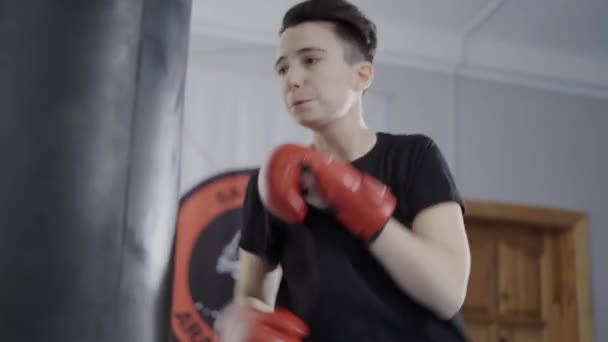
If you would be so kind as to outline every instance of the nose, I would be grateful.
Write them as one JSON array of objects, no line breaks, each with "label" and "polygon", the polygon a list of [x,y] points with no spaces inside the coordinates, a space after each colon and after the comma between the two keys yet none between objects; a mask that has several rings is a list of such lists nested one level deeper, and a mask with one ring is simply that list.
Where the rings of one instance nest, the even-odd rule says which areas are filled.
[{"label": "nose", "polygon": [[288,89],[299,88],[303,85],[304,79],[304,74],[300,67],[294,66],[295,67],[290,67],[285,75],[285,79],[286,85]]}]

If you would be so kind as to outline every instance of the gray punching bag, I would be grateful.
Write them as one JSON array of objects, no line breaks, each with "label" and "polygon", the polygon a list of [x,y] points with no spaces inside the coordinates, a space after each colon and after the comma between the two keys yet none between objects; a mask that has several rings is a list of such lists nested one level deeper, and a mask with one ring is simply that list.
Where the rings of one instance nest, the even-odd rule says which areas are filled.
[{"label": "gray punching bag", "polygon": [[30,0],[26,1],[0,0],[0,341],[89,342],[141,342],[168,341],[171,291],[172,252],[178,203],[179,145],[191,8],[190,0]]}]

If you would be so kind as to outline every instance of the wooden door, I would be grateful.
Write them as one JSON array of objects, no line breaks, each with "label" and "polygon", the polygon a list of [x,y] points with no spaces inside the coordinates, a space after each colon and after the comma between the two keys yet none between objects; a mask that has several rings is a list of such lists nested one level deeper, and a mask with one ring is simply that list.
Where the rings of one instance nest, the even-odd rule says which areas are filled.
[{"label": "wooden door", "polygon": [[474,342],[565,342],[592,341],[590,296],[588,285],[588,264],[586,244],[586,220],[583,214],[535,208],[527,208],[468,201],[467,206],[468,213],[465,219],[472,253],[472,265],[470,282],[463,312],[468,331]]}]

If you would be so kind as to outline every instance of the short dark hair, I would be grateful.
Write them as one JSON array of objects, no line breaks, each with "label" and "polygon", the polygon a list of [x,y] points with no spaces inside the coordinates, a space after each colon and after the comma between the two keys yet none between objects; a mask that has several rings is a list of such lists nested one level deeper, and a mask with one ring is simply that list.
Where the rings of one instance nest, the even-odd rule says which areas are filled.
[{"label": "short dark hair", "polygon": [[363,60],[373,62],[376,52],[377,44],[376,25],[370,20],[354,5],[345,0],[306,0],[290,8],[283,17],[282,24],[279,34],[281,34],[288,28],[307,22],[328,22],[333,24],[336,35],[344,42],[348,44],[347,52],[345,57],[348,62],[357,62]]}]

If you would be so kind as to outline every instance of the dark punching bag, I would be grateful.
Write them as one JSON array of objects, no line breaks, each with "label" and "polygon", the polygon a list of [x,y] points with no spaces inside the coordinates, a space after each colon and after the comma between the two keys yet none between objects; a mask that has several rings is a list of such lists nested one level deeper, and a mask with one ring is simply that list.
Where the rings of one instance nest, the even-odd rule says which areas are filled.
[{"label": "dark punching bag", "polygon": [[0,341],[89,342],[142,342],[167,341],[171,293],[172,252],[178,203],[179,145],[189,35],[191,0],[30,0],[26,1],[0,0]]}]

